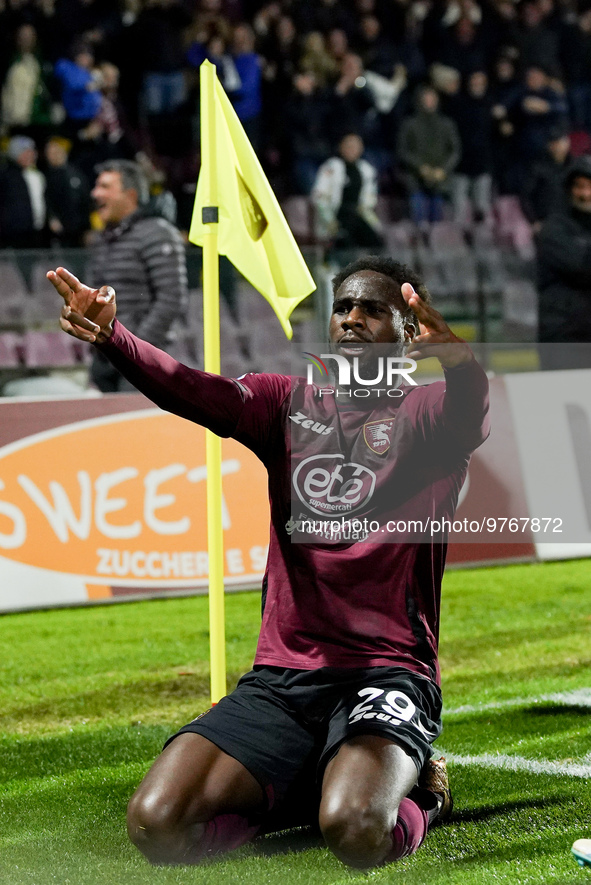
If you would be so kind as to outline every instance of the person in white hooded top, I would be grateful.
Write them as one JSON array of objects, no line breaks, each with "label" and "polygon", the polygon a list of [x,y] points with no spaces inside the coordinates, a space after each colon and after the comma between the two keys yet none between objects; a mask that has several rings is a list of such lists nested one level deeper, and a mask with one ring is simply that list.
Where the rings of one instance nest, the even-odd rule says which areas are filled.
[{"label": "person in white hooded top", "polygon": [[319,167],[311,195],[316,212],[316,222],[317,234],[324,239],[331,238],[336,248],[348,248],[363,247],[380,248],[383,244],[378,217],[375,212],[378,197],[377,170],[363,158],[364,142],[358,134],[348,133],[339,142],[338,155],[331,157]]}]

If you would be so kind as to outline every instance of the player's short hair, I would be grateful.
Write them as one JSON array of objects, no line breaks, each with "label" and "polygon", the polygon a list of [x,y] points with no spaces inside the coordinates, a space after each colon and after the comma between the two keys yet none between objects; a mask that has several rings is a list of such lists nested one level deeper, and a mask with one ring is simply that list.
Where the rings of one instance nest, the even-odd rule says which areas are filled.
[{"label": "player's short hair", "polygon": [[[427,303],[431,303],[431,296],[420,275],[404,264],[384,256],[366,256],[355,260],[347,265],[335,275],[332,281],[333,297],[336,296],[337,291],[349,276],[364,270],[373,271],[384,275],[390,278],[400,286],[406,282],[410,283],[419,296]],[[414,313],[408,308],[408,318],[417,323]]]},{"label": "player's short hair", "polygon": [[121,159],[113,159],[101,163],[95,166],[95,171],[98,176],[104,172],[115,172],[120,174],[122,186],[124,190],[132,189],[136,191],[138,198],[138,204],[143,207],[149,202],[150,196],[148,181],[144,173],[139,164],[131,160]]}]

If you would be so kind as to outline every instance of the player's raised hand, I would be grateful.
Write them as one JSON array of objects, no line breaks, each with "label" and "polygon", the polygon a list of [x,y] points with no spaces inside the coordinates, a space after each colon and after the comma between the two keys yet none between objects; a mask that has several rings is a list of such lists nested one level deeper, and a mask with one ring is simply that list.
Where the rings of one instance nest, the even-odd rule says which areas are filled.
[{"label": "player's raised hand", "polygon": [[65,301],[60,316],[60,326],[67,333],[89,343],[105,341],[110,336],[112,329],[112,323],[116,313],[115,291],[110,287],[104,286],[99,289],[93,289],[80,282],[77,277],[63,267],[59,267],[54,271],[49,271],[45,276]]},{"label": "player's raised hand", "polygon": [[424,359],[428,357],[436,357],[445,368],[451,368],[469,362],[474,358],[472,352],[465,342],[454,334],[440,313],[418,295],[410,283],[404,283],[401,288],[402,295],[406,303],[413,311],[419,322],[419,334],[415,335],[409,345],[407,356],[414,359]]}]

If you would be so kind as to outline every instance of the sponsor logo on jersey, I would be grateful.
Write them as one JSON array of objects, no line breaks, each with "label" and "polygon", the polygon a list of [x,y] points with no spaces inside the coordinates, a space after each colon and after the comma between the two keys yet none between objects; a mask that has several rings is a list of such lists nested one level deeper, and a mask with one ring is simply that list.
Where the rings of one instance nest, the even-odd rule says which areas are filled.
[{"label": "sponsor logo on jersey", "polygon": [[368,468],[355,462],[346,462],[344,454],[328,454],[311,456],[300,463],[293,473],[293,487],[300,501],[312,512],[323,516],[355,513],[364,508],[372,498],[376,484],[376,474]]},{"label": "sponsor logo on jersey", "polygon": [[295,415],[289,415],[290,420],[296,424],[301,425],[304,429],[308,429],[320,435],[329,435],[335,428],[331,426],[327,426],[308,417],[302,412],[298,411]]},{"label": "sponsor logo on jersey", "polygon": [[365,424],[363,428],[363,437],[368,447],[373,451],[379,454],[385,454],[390,448],[392,429],[395,418],[391,417],[388,418],[375,420]]}]

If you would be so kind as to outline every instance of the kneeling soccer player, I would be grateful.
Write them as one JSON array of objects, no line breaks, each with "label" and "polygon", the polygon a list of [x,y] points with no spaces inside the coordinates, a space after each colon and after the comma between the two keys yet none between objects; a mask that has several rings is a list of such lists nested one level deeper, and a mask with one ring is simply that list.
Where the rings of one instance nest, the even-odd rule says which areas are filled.
[{"label": "kneeling soccer player", "polygon": [[413,519],[452,519],[472,451],[487,437],[488,382],[468,346],[455,336],[432,305],[419,277],[391,259],[369,257],[355,262],[336,275],[329,335],[333,354],[363,363],[372,345],[387,345],[412,359],[435,355],[443,367],[446,381],[400,388],[400,396],[386,397],[371,389],[360,406],[336,383],[328,390],[282,375],[249,374],[235,381],[190,369],[129,333],[115,318],[115,295],[110,289],[91,290],[62,267],[47,275],[65,301],[60,323],[65,331],[94,344],[143,393],[161,407],[245,444],[262,460],[268,470],[271,517],[270,549],[263,587],[262,623],[254,665],[230,695],[171,737],[129,803],[128,828],[131,840],[154,863],[185,864],[240,846],[259,833],[315,819],[330,850],[350,867],[369,868],[408,856],[421,845],[430,826],[450,813],[451,803],[444,760],[431,760],[431,745],[441,732],[441,699],[437,653],[441,583],[446,556],[446,536],[385,542],[379,531],[354,540],[293,542],[294,528],[313,513],[354,513],[358,519],[411,514]]}]

